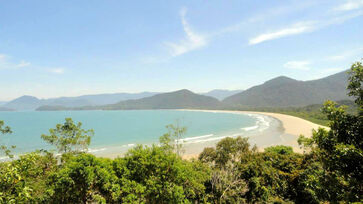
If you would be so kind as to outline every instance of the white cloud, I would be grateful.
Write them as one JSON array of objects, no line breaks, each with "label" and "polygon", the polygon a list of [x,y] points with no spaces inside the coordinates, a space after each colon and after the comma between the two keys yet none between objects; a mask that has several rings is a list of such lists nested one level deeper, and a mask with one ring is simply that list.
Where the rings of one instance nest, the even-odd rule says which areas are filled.
[{"label": "white cloud", "polygon": [[348,50],[337,55],[330,56],[326,57],[326,59],[324,60],[331,61],[340,61],[353,58],[361,57],[363,53],[363,47],[360,48]]},{"label": "white cloud", "polygon": [[207,42],[206,37],[200,34],[195,33],[190,26],[185,17],[187,12],[187,8],[183,8],[180,12],[181,20],[185,34],[185,39],[181,40],[180,41],[176,43],[172,42],[166,42],[165,45],[171,50],[171,54],[172,56],[176,56],[184,54],[193,50],[198,49],[207,45]]},{"label": "white cloud", "polygon": [[311,62],[309,61],[290,61],[288,62],[283,65],[286,68],[291,69],[302,70],[306,70],[304,71],[310,70],[309,64],[310,66]]},{"label": "white cloud", "polygon": [[287,36],[292,35],[294,35],[302,33],[309,32],[314,30],[314,23],[312,22],[301,22],[296,24],[295,24],[285,28],[283,28],[279,30],[271,32],[266,32],[268,33],[261,34],[249,40],[249,44],[252,45],[264,42],[265,41],[271,40]]},{"label": "white cloud", "polygon": [[65,68],[51,68],[53,69],[49,69],[48,71],[55,74],[63,74],[65,70],[63,69]]},{"label": "white cloud", "polygon": [[63,74],[65,71],[66,70],[62,67],[57,67],[53,68],[34,65],[31,64],[31,63],[24,60],[18,61],[12,59],[12,57],[4,54],[0,54],[0,70],[4,69],[9,70],[19,70],[25,67],[31,67],[31,70],[35,70],[44,72],[48,72],[56,74]]},{"label": "white cloud", "polygon": [[32,64],[29,62],[27,62],[23,60],[18,64],[16,66],[20,68],[29,66]]},{"label": "white cloud", "polygon": [[0,54],[0,69],[16,69],[25,67],[30,65],[32,64],[23,60],[19,61],[21,62],[15,62],[13,59],[12,61],[10,56],[4,54]]},{"label": "white cloud", "polygon": [[334,8],[333,10],[340,11],[348,11],[362,8],[363,6],[363,0],[347,0],[346,2]]},{"label": "white cloud", "polygon": [[[329,26],[343,23],[349,20],[363,15],[363,11],[359,10],[359,11],[334,15],[328,15],[320,18],[320,20],[310,21],[305,21],[293,24],[279,30],[264,33],[250,39],[249,42],[250,45],[253,45],[267,41],[276,39],[288,36],[295,35],[303,33],[315,31],[322,28]],[[357,0],[354,8],[358,8],[363,7],[363,0]],[[357,2],[361,2],[358,6]]]}]

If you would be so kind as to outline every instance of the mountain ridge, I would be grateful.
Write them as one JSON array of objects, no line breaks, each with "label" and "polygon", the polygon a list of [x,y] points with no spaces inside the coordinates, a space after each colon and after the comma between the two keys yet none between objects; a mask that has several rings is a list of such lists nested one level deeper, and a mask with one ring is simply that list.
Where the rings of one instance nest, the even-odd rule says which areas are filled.
[{"label": "mountain ridge", "polygon": [[320,79],[304,81],[295,80],[284,76],[280,76],[267,81],[264,83],[250,88],[242,92],[226,98],[222,102],[226,104],[229,107],[290,107],[303,106],[322,103],[326,100],[349,100],[346,89],[348,76],[346,70]]},{"label": "mountain ridge", "polygon": [[[207,108],[212,109],[221,107],[221,103],[218,99],[208,96],[197,94],[189,90],[185,89],[181,89],[173,92],[163,93],[157,94],[153,96],[137,99],[123,101],[113,104],[102,106],[96,106],[82,107],[67,109],[65,110],[138,110],[145,109],[143,110],[154,109],[189,109]],[[43,106],[36,109],[39,111],[60,110],[63,110],[62,107],[56,107]]]},{"label": "mountain ridge", "polygon": [[204,93],[200,93],[201,95],[210,96],[216,98],[221,101],[228,97],[241,92],[244,90],[235,90],[219,89],[215,89],[213,90],[212,90],[208,92]]},{"label": "mountain ridge", "polygon": [[[124,97],[120,101],[117,95],[113,94],[86,95],[72,98],[73,105],[78,103],[78,106],[65,106],[67,103],[61,100],[70,100],[66,97],[62,97],[54,99],[47,99],[45,104],[44,99],[40,99],[30,96],[24,96],[10,102],[4,107],[14,109],[18,108],[11,103],[27,101],[26,108],[33,108],[39,110],[87,110],[102,109],[106,110],[127,109],[169,109],[192,108],[209,109],[213,108],[234,109],[239,109],[255,107],[256,108],[279,107],[301,107],[313,104],[320,104],[329,99],[337,101],[340,100],[352,100],[347,95],[347,85],[348,73],[344,71],[320,79],[304,81],[297,80],[284,76],[275,77],[259,85],[254,86],[244,91],[235,90],[237,93],[220,101],[212,96],[208,96],[207,93],[199,94],[194,93],[186,89],[166,93],[144,92],[140,93],[139,97],[130,98]],[[87,103],[88,97],[96,97],[103,99],[108,96],[114,96],[113,101],[107,100],[114,103],[105,104],[105,101],[100,100],[99,105],[94,103]],[[220,90],[216,89],[209,92],[217,93],[221,91],[227,93],[234,92],[229,90]],[[142,93],[148,93],[148,96],[142,97]]]},{"label": "mountain ridge", "polygon": [[84,95],[72,97],[63,97],[44,99],[39,99],[33,96],[25,95],[15,99],[4,104],[0,107],[13,109],[18,110],[34,110],[42,106],[54,106],[71,108],[75,107],[88,106],[104,105],[116,103],[122,100],[137,99],[157,94],[157,92],[141,92],[139,93],[120,93],[100,94]]}]

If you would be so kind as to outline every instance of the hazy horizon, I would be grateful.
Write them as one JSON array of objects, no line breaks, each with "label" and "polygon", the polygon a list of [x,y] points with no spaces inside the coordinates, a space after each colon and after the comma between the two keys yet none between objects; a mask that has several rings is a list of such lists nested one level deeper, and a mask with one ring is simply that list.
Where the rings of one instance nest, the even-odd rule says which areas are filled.
[{"label": "hazy horizon", "polygon": [[150,2],[88,1],[67,2],[59,0],[50,2],[41,0],[31,1],[2,1],[0,11],[0,87],[6,87],[1,90],[0,101],[8,101],[24,95],[29,95],[41,98],[67,97],[108,93],[167,92],[183,89],[188,89],[197,93],[203,93],[215,89],[239,90],[246,89],[282,75],[299,80],[310,80],[325,77],[349,68],[354,61],[359,60],[363,53],[362,25],[363,7],[363,0],[349,0],[267,1],[263,2],[247,1],[208,1],[176,2],[154,1]]},{"label": "hazy horizon", "polygon": [[[59,98],[67,98],[84,96],[99,95],[105,95],[110,94],[108,95],[117,94],[131,94],[150,93],[166,93],[173,92],[181,90],[186,90],[184,89],[186,88],[182,88],[174,90],[158,91],[151,91],[145,90],[137,92],[129,92],[125,91],[115,92],[107,92],[93,93],[77,95],[73,95],[69,96],[65,95],[52,97],[39,97],[34,95],[24,94],[9,100],[0,100],[0,103],[4,103],[9,102],[20,97],[26,96],[30,96],[35,97],[42,100],[52,99]],[[194,92],[192,93],[201,94],[206,94],[210,92],[218,90],[219,91],[228,91],[232,92],[237,91],[242,91],[246,90],[255,86],[261,85],[266,82],[264,81],[246,88],[247,89],[229,89],[217,88],[205,91],[195,91],[191,89],[186,89],[187,90]],[[336,74],[341,73],[341,71],[339,72],[330,74],[321,78],[318,79],[320,79],[331,76]],[[274,77],[273,79],[279,77],[286,77],[288,76],[284,76],[280,75],[281,76]],[[310,80],[299,80],[302,81],[312,81]],[[269,79],[269,80],[266,80],[268,81],[272,79]],[[314,80],[316,79],[311,79]]]}]

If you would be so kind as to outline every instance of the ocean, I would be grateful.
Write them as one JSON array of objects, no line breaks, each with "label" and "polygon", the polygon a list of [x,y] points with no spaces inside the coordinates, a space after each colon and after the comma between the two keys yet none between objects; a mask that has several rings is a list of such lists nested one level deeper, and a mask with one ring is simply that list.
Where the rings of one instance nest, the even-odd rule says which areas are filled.
[{"label": "ocean", "polygon": [[[0,144],[12,145],[16,145],[15,154],[20,154],[40,149],[51,150],[55,148],[47,144],[40,138],[41,134],[48,134],[49,128],[54,128],[56,124],[63,123],[65,118],[70,117],[76,122],[81,122],[83,129],[94,129],[95,134],[92,138],[89,152],[105,156],[113,154],[117,155],[138,144],[150,145],[158,143],[158,138],[167,132],[165,125],[178,123],[182,126],[187,127],[187,131],[183,139],[184,144],[194,148],[189,148],[188,153],[199,152],[203,147],[212,145],[224,138],[228,136],[233,137],[240,136],[252,138],[251,142],[258,145],[272,144],[278,140],[281,133],[281,124],[275,119],[266,116],[250,114],[239,114],[215,112],[184,111],[172,110],[124,110],[122,111],[47,111],[0,112],[0,120],[4,121],[6,125],[10,126],[14,133],[0,137]],[[270,134],[269,138],[262,138],[267,130]]]}]

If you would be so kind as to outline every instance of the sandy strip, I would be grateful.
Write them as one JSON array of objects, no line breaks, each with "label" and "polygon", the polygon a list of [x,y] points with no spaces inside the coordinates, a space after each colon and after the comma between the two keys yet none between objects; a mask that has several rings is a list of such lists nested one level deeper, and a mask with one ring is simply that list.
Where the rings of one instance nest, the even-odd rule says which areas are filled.
[{"label": "sandy strip", "polygon": [[[292,146],[295,152],[299,152],[302,153],[302,149],[299,148],[297,143],[297,139],[300,135],[304,135],[306,137],[311,137],[312,135],[312,130],[315,129],[317,130],[319,127],[327,129],[329,129],[328,127],[322,126],[303,119],[293,116],[277,113],[264,112],[242,111],[215,110],[200,110],[186,109],[182,111],[190,111],[213,112],[227,113],[240,114],[258,114],[272,117],[280,121],[281,121],[282,125],[284,129],[284,133],[287,134],[292,135],[296,137],[296,139],[292,141],[291,140],[287,140],[285,141],[290,141],[281,145]],[[187,159],[194,158],[195,158],[199,155],[184,155],[183,158]]]},{"label": "sandy strip", "polygon": [[307,137],[311,137],[312,135],[312,129],[317,129],[320,127],[324,128],[329,129],[328,127],[319,125],[303,119],[293,116],[278,113],[264,112],[243,111],[239,111],[217,110],[200,110],[186,109],[182,111],[190,111],[211,112],[229,113],[238,114],[257,114],[264,115],[276,118],[277,119],[282,122],[282,123],[285,133],[293,135],[298,136],[302,134]]}]

